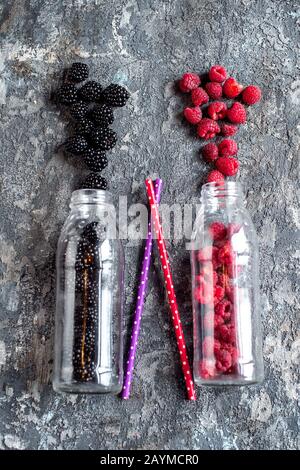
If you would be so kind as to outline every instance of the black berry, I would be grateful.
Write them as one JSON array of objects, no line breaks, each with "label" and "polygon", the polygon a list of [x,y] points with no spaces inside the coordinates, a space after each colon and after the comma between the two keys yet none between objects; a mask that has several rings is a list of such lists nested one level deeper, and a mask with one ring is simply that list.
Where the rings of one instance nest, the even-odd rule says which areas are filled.
[{"label": "black berry", "polygon": [[100,175],[96,173],[90,173],[86,178],[81,185],[82,190],[83,189],[99,189],[106,190],[108,186],[106,179]]},{"label": "black berry", "polygon": [[87,79],[89,74],[89,69],[87,65],[87,64],[82,63],[78,62],[74,62],[76,63],[73,63],[68,73],[67,77],[68,81],[75,83],[79,83]]},{"label": "black berry", "polygon": [[91,133],[90,138],[91,141],[93,146],[102,150],[109,150],[113,148],[116,144],[117,140],[117,136],[115,132],[111,129],[107,127],[102,127],[104,128],[97,128]]},{"label": "black berry", "polygon": [[102,96],[103,101],[107,104],[114,106],[120,107],[125,105],[129,97],[130,96],[128,91],[123,87],[117,84],[111,84],[103,91]]},{"label": "black berry", "polygon": [[86,139],[82,136],[81,135],[77,135],[73,137],[69,138],[65,144],[65,149],[70,153],[74,155],[79,155],[83,153],[88,147],[88,143]]},{"label": "black berry", "polygon": [[77,91],[76,87],[72,84],[65,84],[59,89],[57,94],[58,102],[65,105],[71,105],[77,102],[78,98]]},{"label": "black berry", "polygon": [[88,112],[88,108],[87,104],[81,101],[79,101],[71,106],[70,111],[70,115],[76,120],[82,119],[87,113]]},{"label": "black berry", "polygon": [[113,123],[114,120],[113,111],[111,107],[105,104],[100,104],[96,106],[95,106],[90,115],[91,118],[97,125],[102,126],[107,126]]},{"label": "black berry", "polygon": [[87,166],[91,171],[100,172],[104,169],[107,165],[108,164],[106,155],[104,151],[97,149],[88,148],[84,153],[83,156],[84,161]]},{"label": "black berry", "polygon": [[85,136],[89,136],[95,129],[95,127],[92,121],[88,119],[84,118],[85,119],[80,120],[76,126],[76,134],[80,134]]},{"label": "black berry", "polygon": [[94,81],[89,81],[83,85],[79,90],[78,93],[80,97],[83,101],[90,102],[92,102],[100,100],[102,92],[102,86],[98,83]]}]

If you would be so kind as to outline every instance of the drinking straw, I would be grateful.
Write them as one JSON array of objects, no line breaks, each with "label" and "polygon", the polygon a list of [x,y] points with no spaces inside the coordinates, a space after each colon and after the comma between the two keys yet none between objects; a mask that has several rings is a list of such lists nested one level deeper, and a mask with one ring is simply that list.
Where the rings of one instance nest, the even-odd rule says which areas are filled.
[{"label": "drinking straw", "polygon": [[153,222],[156,235],[157,241],[161,264],[168,296],[169,305],[171,310],[173,324],[181,362],[182,371],[184,376],[188,400],[196,400],[193,380],[187,354],[184,336],[174,288],[169,261],[164,238],[162,231],[158,208],[152,180],[149,178],[145,181],[148,198],[151,210],[151,218]]},{"label": "drinking straw", "polygon": [[[144,304],[144,299],[147,287],[148,273],[151,259],[152,243],[152,238],[151,217],[149,217],[148,228],[148,233],[146,241],[145,249],[141,267],[140,279],[137,296],[136,309],[135,308],[133,327],[125,373],[124,382],[121,397],[123,399],[127,399],[129,398],[133,372],[138,339],[139,335],[141,320]],[[162,180],[157,178],[154,182],[154,189],[157,202],[159,203],[162,186]]]}]

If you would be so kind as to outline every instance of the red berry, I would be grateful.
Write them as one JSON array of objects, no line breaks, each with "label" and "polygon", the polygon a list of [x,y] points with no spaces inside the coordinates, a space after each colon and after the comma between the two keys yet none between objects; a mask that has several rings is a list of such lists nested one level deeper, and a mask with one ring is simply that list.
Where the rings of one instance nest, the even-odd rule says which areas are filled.
[{"label": "red berry", "polygon": [[207,336],[203,339],[202,344],[202,353],[204,357],[212,357],[214,354],[214,338],[211,336]]},{"label": "red berry", "polygon": [[225,178],[224,180],[224,176],[220,171],[214,170],[207,175],[207,180],[206,178],[207,183],[213,183],[213,182],[217,184],[224,184]]},{"label": "red berry", "polygon": [[234,140],[230,139],[225,139],[219,143],[218,147],[219,153],[221,157],[227,157],[236,155],[238,150],[237,144]]},{"label": "red berry", "polygon": [[222,300],[225,294],[225,291],[223,287],[218,285],[217,284],[214,288],[214,304],[216,304]]},{"label": "red berry", "polygon": [[211,119],[207,118],[203,118],[198,125],[197,132],[199,137],[204,139],[207,140],[213,138],[213,137],[220,132],[220,128],[216,122]]},{"label": "red berry", "polygon": [[220,349],[220,351],[218,351],[216,355],[217,357],[216,365],[216,369],[222,372],[224,372],[228,370],[232,365],[232,357],[230,353],[230,352],[225,349]]},{"label": "red berry", "polygon": [[213,240],[213,241],[220,240],[225,238],[227,234],[227,230],[224,224],[219,222],[215,222],[211,223],[208,230],[210,235]]},{"label": "red berry", "polygon": [[218,261],[223,265],[229,265],[233,264],[234,260],[234,253],[232,249],[231,243],[228,241],[223,247],[219,249],[218,254]]},{"label": "red berry", "polygon": [[179,83],[180,90],[183,92],[189,92],[194,89],[198,87],[200,83],[200,78],[197,74],[193,73],[185,73],[182,77]]},{"label": "red berry", "polygon": [[200,106],[208,102],[209,101],[209,97],[205,90],[203,88],[199,87],[192,90],[191,97],[192,101],[195,106]]},{"label": "red berry", "polygon": [[200,368],[199,372],[202,379],[208,379],[215,376],[215,360],[213,359],[205,359],[200,362]]},{"label": "red berry", "polygon": [[205,89],[207,93],[211,99],[216,100],[220,99],[222,96],[222,86],[220,83],[214,82],[209,82],[205,84]]},{"label": "red berry", "polygon": [[225,80],[226,80],[227,73],[225,68],[223,66],[217,65],[215,65],[211,67],[209,71],[209,79],[216,82],[221,83]]},{"label": "red berry", "polygon": [[224,324],[224,319],[219,315],[214,315],[214,329],[217,330],[218,328],[219,327]]},{"label": "red berry", "polygon": [[[218,282],[221,286],[225,288],[225,290],[228,288],[226,287],[230,287],[230,284],[228,275],[224,273],[222,273],[218,275]],[[227,291],[226,290],[226,295],[227,295]]]},{"label": "red berry", "polygon": [[185,108],[183,112],[184,116],[188,122],[189,122],[192,124],[197,124],[201,121],[202,117],[202,112],[199,106],[193,108],[189,107]]},{"label": "red berry", "polygon": [[245,104],[250,105],[252,105],[260,101],[261,97],[261,91],[259,87],[252,85],[248,86],[243,90],[242,96],[242,100]]},{"label": "red berry", "polygon": [[225,342],[231,343],[229,342],[234,342],[236,338],[236,334],[234,326],[229,324],[223,324],[218,328],[219,338]]},{"label": "red berry", "polygon": [[215,313],[216,315],[220,315],[226,321],[228,321],[230,319],[232,311],[232,306],[231,302],[228,301],[223,299],[222,301],[218,303],[215,307]]},{"label": "red berry", "polygon": [[227,118],[233,123],[237,124],[241,124],[245,123],[247,118],[246,111],[244,107],[241,103],[237,102],[235,102],[227,111]]},{"label": "red berry", "polygon": [[207,112],[210,118],[216,121],[216,120],[223,119],[226,115],[227,107],[225,103],[219,101],[215,101],[217,102],[211,103],[208,107]]},{"label": "red berry", "polygon": [[234,78],[230,77],[225,81],[225,82],[223,85],[223,94],[228,98],[235,98],[240,94],[243,89],[243,86],[238,83]]},{"label": "red berry", "polygon": [[213,143],[209,143],[205,145],[201,149],[203,157],[206,161],[211,162],[215,160],[219,157],[218,148],[219,147],[215,144]]},{"label": "red berry", "polygon": [[234,176],[237,172],[239,167],[239,163],[237,159],[233,158],[225,157],[221,157],[217,159],[215,164],[218,171],[219,171],[224,174],[222,175],[229,176]]},{"label": "red berry", "polygon": [[232,136],[236,133],[238,129],[237,126],[233,125],[234,124],[221,123],[220,127],[221,129],[221,134],[224,136]]}]

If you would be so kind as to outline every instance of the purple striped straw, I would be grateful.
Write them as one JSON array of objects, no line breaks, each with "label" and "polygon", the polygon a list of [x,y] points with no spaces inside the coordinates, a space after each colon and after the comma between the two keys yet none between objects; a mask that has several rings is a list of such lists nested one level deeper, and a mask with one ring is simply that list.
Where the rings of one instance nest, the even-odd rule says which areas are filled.
[{"label": "purple striped straw", "polygon": [[[136,307],[134,315],[133,329],[132,332],[126,367],[123,387],[121,397],[123,399],[127,399],[129,398],[133,372],[138,339],[140,330],[141,319],[144,305],[144,299],[147,287],[148,275],[149,268],[151,259],[152,243],[151,215],[149,215],[148,229],[148,233],[145,248],[144,256],[142,262],[139,285],[138,289]],[[157,178],[154,182],[154,187],[155,197],[158,205],[160,199],[162,184],[162,180]]]}]

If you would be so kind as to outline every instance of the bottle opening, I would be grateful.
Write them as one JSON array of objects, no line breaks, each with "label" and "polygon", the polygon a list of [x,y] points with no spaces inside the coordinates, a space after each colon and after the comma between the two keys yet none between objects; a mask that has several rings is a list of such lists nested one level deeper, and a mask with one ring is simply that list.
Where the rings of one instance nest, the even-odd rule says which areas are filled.
[{"label": "bottle opening", "polygon": [[72,192],[70,207],[77,205],[86,204],[103,204],[112,202],[112,197],[111,193],[106,190],[96,189],[80,189]]},{"label": "bottle opening", "polygon": [[226,181],[223,183],[217,183],[213,182],[211,183],[207,183],[202,186],[201,194],[202,198],[213,198],[218,197],[216,198],[235,197],[243,197],[242,188],[239,182],[232,181]]}]

